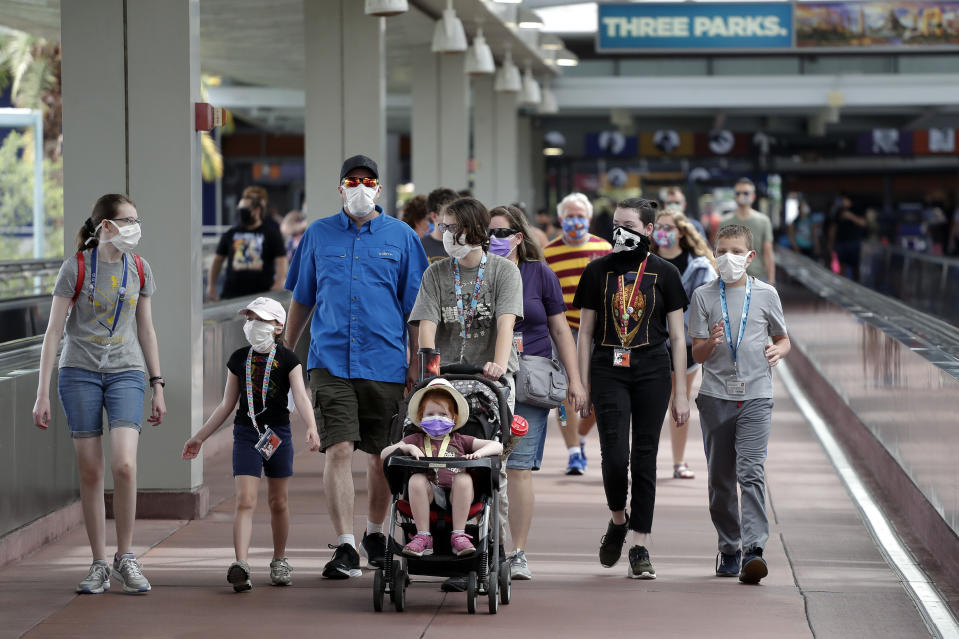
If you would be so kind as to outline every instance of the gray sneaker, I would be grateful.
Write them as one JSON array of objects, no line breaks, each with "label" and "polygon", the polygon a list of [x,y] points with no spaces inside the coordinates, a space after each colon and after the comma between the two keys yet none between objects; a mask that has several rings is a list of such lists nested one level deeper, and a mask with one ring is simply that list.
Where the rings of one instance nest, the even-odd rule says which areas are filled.
[{"label": "gray sneaker", "polygon": [[532,580],[532,574],[528,567],[528,563],[524,551],[518,549],[509,559],[511,578],[515,580]]},{"label": "gray sneaker", "polygon": [[151,591],[151,586],[149,582],[142,573],[141,567],[133,553],[124,553],[122,556],[114,558],[112,576],[120,580],[125,593],[139,593]]},{"label": "gray sneaker", "polygon": [[83,594],[99,594],[109,590],[110,586],[110,568],[108,564],[105,560],[95,560],[91,565],[88,574],[85,579],[81,581],[77,587],[76,592]]},{"label": "gray sneaker", "polygon": [[250,569],[247,562],[238,560],[232,563],[228,570],[227,578],[228,582],[232,585],[235,592],[242,592],[251,590],[253,586],[250,577]]},{"label": "gray sneaker", "polygon": [[292,584],[292,576],[293,572],[286,558],[279,558],[271,561],[270,566],[270,575],[271,583],[276,586],[287,586]]}]

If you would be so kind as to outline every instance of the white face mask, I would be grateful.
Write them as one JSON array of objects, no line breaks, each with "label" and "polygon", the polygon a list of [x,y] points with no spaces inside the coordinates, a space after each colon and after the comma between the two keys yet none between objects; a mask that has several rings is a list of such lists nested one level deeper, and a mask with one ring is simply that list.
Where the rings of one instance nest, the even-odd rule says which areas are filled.
[{"label": "white face mask", "polygon": [[744,255],[738,255],[730,253],[726,253],[716,259],[717,265],[719,267],[720,275],[723,281],[728,284],[734,283],[740,280],[746,272],[748,253]]},{"label": "white face mask", "polygon": [[344,188],[346,199],[346,211],[353,219],[362,219],[368,217],[374,210],[374,201],[377,194],[377,188],[360,185],[350,188]]},{"label": "white face mask", "polygon": [[[141,233],[140,224],[135,223],[121,227],[111,223],[117,231],[116,234],[107,241],[111,242],[116,248],[122,252],[129,252],[134,250],[137,246],[141,238]],[[105,222],[101,222],[94,231],[95,234],[100,230]]]},{"label": "white face mask", "polygon": [[455,259],[463,259],[472,251],[481,247],[477,246],[466,244],[466,234],[459,236],[458,243],[454,243],[454,239],[453,234],[449,231],[445,231],[443,235],[443,242],[444,248],[448,255]]},{"label": "white face mask", "polygon": [[257,353],[264,353],[269,352],[275,342],[275,328],[272,324],[258,320],[248,320],[243,327],[244,334],[248,342]]}]

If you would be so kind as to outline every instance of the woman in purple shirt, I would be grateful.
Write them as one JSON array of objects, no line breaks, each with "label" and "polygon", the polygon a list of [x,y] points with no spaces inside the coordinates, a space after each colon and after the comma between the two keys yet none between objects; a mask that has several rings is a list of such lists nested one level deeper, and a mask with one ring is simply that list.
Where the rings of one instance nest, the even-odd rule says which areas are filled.
[{"label": "woman in purple shirt", "polygon": [[[514,338],[522,344],[521,353],[552,358],[554,341],[569,378],[569,399],[579,411],[587,402],[587,391],[581,382],[573,337],[565,316],[566,309],[559,280],[547,265],[524,214],[515,206],[502,206],[490,210],[490,252],[512,260],[519,268],[523,285],[523,319],[514,326]],[[532,579],[524,551],[531,523],[534,499],[531,470],[539,470],[543,455],[549,409],[516,402],[515,414],[523,416],[529,423],[529,430],[509,456],[507,463],[509,510],[509,522],[515,550],[509,559],[512,579]]]}]

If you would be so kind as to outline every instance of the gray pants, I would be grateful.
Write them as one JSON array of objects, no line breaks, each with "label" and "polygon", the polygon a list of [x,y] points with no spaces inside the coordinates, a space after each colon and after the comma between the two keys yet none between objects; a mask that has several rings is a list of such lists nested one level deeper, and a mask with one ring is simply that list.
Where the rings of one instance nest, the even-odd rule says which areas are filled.
[{"label": "gray pants", "polygon": [[[717,398],[700,394],[697,399],[708,469],[708,484],[710,516],[718,534],[718,547],[720,552],[732,554],[741,548],[745,551],[765,547],[769,534],[769,526],[765,508],[765,480],[764,465],[771,426],[773,399],[756,399],[739,402]],[[742,494],[741,509],[737,493],[737,482]]]}]

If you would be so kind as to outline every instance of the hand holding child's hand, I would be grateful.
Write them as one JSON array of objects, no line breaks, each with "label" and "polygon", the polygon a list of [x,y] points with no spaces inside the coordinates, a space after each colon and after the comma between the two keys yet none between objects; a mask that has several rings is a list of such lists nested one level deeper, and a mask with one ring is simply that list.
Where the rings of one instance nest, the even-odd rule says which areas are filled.
[{"label": "hand holding child's hand", "polygon": [[194,437],[190,439],[185,443],[182,454],[182,458],[186,460],[195,459],[198,455],[202,445],[202,441]]},{"label": "hand holding child's hand", "polygon": [[310,448],[310,451],[314,452],[318,450],[320,446],[320,442],[317,429],[310,429],[307,433],[306,441]]},{"label": "hand holding child's hand", "polygon": [[710,332],[709,341],[714,347],[722,345],[725,340],[724,329],[722,323],[717,323],[712,326],[712,328]]}]

